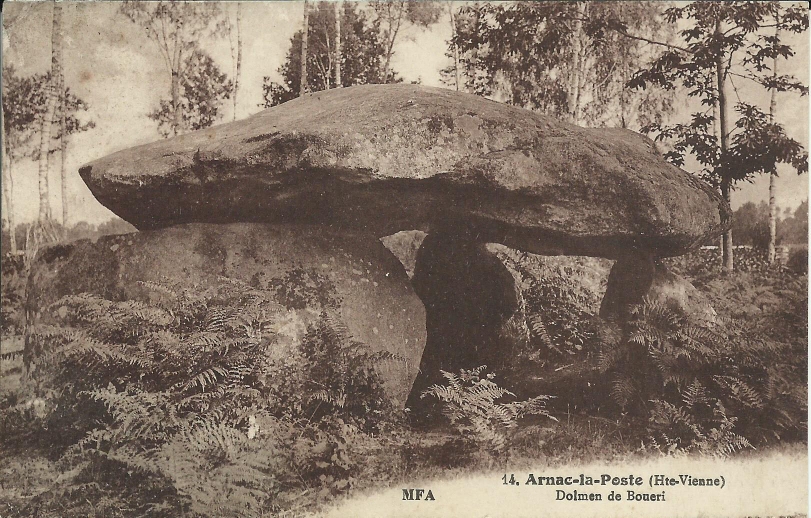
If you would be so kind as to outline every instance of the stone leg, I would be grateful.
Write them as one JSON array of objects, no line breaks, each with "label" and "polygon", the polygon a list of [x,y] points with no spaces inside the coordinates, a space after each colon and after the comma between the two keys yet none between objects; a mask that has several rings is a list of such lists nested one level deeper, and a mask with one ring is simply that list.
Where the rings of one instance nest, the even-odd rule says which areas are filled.
[{"label": "stone leg", "polygon": [[627,319],[629,309],[633,305],[642,303],[644,298],[663,304],[687,315],[694,321],[712,325],[716,320],[717,314],[706,297],[687,280],[669,271],[663,264],[644,254],[635,254],[617,260],[610,273],[607,290],[601,305],[600,316],[604,318]]},{"label": "stone leg", "polygon": [[600,317],[608,319],[618,318],[623,320],[627,318],[630,307],[636,304],[640,304],[650,289],[654,279],[656,267],[653,256],[643,252],[634,252],[620,258],[614,263],[609,275],[606,292],[602,301],[600,311]]},{"label": "stone leg", "polygon": [[513,277],[497,257],[488,251],[485,244],[454,235],[433,233],[425,237],[417,254],[413,285],[426,310],[427,341],[420,367],[420,371],[409,401],[411,407],[419,406],[419,394],[432,384],[442,382],[441,370],[456,372],[461,368],[470,369],[487,364],[490,370],[496,370],[499,360],[505,358],[505,351],[499,350],[499,334],[501,327],[518,308],[518,297]]}]

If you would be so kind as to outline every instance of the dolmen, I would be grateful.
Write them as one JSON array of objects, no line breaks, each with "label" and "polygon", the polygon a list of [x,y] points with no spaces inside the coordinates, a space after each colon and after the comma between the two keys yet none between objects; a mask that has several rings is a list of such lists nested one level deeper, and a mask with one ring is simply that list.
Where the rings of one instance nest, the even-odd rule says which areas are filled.
[{"label": "dolmen", "polygon": [[[238,121],[117,152],[81,167],[80,175],[98,201],[142,232],[74,244],[36,269],[32,281],[39,308],[65,294],[91,291],[118,299],[138,296],[137,281],[171,278],[198,284],[216,276],[234,276],[262,289],[309,293],[329,292],[330,297],[292,297],[287,306],[309,318],[328,305],[341,314],[353,336],[376,351],[388,351],[403,359],[381,366],[392,402],[404,405],[421,365],[423,372],[476,367],[476,362],[501,353],[488,347],[493,329],[515,312],[518,304],[513,277],[485,245],[492,242],[535,254],[595,256],[614,260],[601,310],[605,318],[620,318],[646,296],[680,302],[692,286],[665,269],[660,260],[689,252],[726,230],[731,210],[710,186],[664,160],[651,140],[624,129],[585,129],[530,111],[451,90],[399,84],[358,86],[312,93]],[[413,280],[379,239],[407,229],[428,233],[419,250]]]}]

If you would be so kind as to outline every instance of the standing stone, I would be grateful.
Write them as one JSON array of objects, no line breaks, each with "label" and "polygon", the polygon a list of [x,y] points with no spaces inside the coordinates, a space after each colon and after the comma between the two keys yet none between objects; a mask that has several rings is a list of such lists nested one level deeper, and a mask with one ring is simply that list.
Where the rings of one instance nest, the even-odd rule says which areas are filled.
[{"label": "standing stone", "polygon": [[264,292],[286,309],[293,345],[324,310],[337,311],[353,338],[366,344],[372,352],[384,351],[397,356],[400,360],[386,360],[375,365],[384,383],[384,389],[395,406],[403,407],[416,375],[425,342],[425,310],[415,294],[401,264],[375,237],[353,232],[328,232],[322,227],[293,225],[234,224],[226,225],[190,224],[160,230],[105,237],[94,243],[86,240],[45,249],[40,252],[30,271],[28,308],[34,323],[50,316],[41,314],[43,309],[65,295],[89,292],[114,301],[136,300],[149,301],[152,294],[141,282],[170,283],[202,292],[225,277],[238,280]]},{"label": "standing stone", "polygon": [[646,300],[662,304],[682,313],[696,321],[711,324],[716,321],[717,314],[707,298],[687,280],[669,271],[661,262],[657,261],[649,254],[638,252],[616,261],[609,274],[607,289],[600,308],[600,316],[604,318],[624,320],[628,318],[629,312],[633,305],[640,304]]},{"label": "standing stone", "polygon": [[486,364],[493,371],[507,356],[499,340],[502,327],[518,308],[518,295],[513,277],[496,255],[489,252],[484,244],[479,243],[464,235],[435,233],[426,236],[418,250],[413,281],[416,292],[426,307],[427,341],[420,368],[420,372],[410,403],[416,402],[422,389],[442,380],[440,370],[456,372],[461,368],[470,369]]}]

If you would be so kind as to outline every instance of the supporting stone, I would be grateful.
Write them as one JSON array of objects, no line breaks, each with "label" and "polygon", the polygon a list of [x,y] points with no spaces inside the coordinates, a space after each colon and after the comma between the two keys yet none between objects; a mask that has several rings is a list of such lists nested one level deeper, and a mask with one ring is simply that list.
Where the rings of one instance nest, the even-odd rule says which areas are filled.
[{"label": "supporting stone", "polygon": [[285,324],[278,330],[278,354],[295,351],[308,327],[326,310],[338,314],[353,338],[366,344],[372,352],[387,352],[397,357],[376,364],[386,392],[394,406],[404,406],[417,372],[425,341],[425,312],[400,262],[373,235],[302,225],[272,225],[239,223],[230,225],[190,224],[160,230],[100,238],[96,243],[85,240],[42,250],[32,266],[28,289],[31,323],[56,318],[44,309],[63,296],[89,292],[113,301],[137,300],[149,302],[157,293],[146,288],[143,283],[168,283],[200,293],[228,278],[263,292],[287,312],[279,320]]},{"label": "supporting stone", "polygon": [[426,309],[427,339],[418,377],[409,400],[409,406],[419,406],[419,394],[427,387],[442,380],[440,370],[457,371],[461,368],[470,369],[487,364],[493,371],[509,354],[498,341],[502,326],[518,308],[518,297],[513,277],[498,258],[486,249],[486,245],[464,236],[438,233],[431,233],[423,240],[417,255],[413,284]]},{"label": "supporting stone", "polygon": [[652,285],[655,273],[655,262],[652,254],[640,251],[634,251],[618,259],[614,264],[610,272],[606,291],[600,309],[600,316],[607,319],[612,319],[616,318],[623,319],[627,318],[630,307],[636,304],[640,304]]},{"label": "supporting stone", "polygon": [[607,290],[601,305],[600,316],[607,319],[623,320],[628,318],[628,312],[633,305],[640,304],[645,299],[663,304],[685,314],[695,321],[713,324],[718,316],[706,297],[687,280],[669,271],[665,265],[655,260],[651,254],[637,251],[616,261],[609,274]]}]

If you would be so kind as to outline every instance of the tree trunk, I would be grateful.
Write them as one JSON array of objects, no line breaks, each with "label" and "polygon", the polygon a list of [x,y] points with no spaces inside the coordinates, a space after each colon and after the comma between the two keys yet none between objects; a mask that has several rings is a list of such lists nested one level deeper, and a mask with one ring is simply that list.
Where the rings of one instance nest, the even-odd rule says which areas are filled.
[{"label": "tree trunk", "polygon": [[304,95],[308,90],[307,66],[308,44],[309,20],[309,9],[308,0],[304,0],[303,32],[302,33],[301,63],[300,84],[299,96]]},{"label": "tree trunk", "polygon": [[66,162],[67,137],[67,127],[66,123],[67,111],[67,90],[65,82],[64,71],[61,63],[63,56],[63,40],[60,34],[58,51],[60,64],[59,69],[59,91],[58,89],[60,112],[59,122],[60,132],[60,184],[61,190],[62,220],[63,231],[67,233],[68,209],[67,180]]},{"label": "tree trunk", "polygon": [[234,119],[235,121],[237,117],[237,96],[239,91],[241,70],[242,52],[241,23],[241,5],[238,1],[236,4],[236,20],[237,42],[237,53],[233,95]]},{"label": "tree trunk", "polygon": [[11,254],[16,254],[17,250],[16,233],[13,206],[13,181],[10,167],[11,161],[6,152],[6,141],[4,136],[2,143],[2,187],[4,200],[5,217],[8,225],[10,242],[9,246]]},{"label": "tree trunk", "polygon": [[[728,125],[727,102],[725,88],[724,54],[720,52],[716,59],[716,78],[718,86],[718,100],[720,131],[720,140],[722,160],[726,160],[726,156],[728,149],[728,140],[729,136]],[[727,272],[732,272],[734,268],[733,245],[733,239],[731,228],[724,233],[722,241],[722,255],[723,267]],[[724,172],[721,181],[721,195],[726,202],[731,205],[731,180],[726,172]],[[721,35],[720,19],[716,23],[716,33]],[[722,223],[728,223],[728,218],[723,216]]]},{"label": "tree trunk", "polygon": [[4,118],[2,109],[0,109],[0,127],[3,131],[0,154],[0,173],[2,173],[0,180],[2,186],[3,202],[3,206],[9,231],[9,250],[12,254],[16,254],[17,250],[15,222],[13,208],[13,180],[11,172],[11,159],[7,152],[7,137],[5,130]]},{"label": "tree trunk", "polygon": [[53,10],[51,72],[50,83],[47,88],[46,109],[41,120],[38,173],[39,203],[40,203],[38,219],[41,224],[49,220],[51,215],[49,195],[49,165],[48,167],[51,136],[51,128],[55,113],[56,98],[61,87],[59,83],[61,76],[61,27],[62,7],[60,2],[54,2]]},{"label": "tree trunk", "polygon": [[390,22],[385,62],[384,63],[384,74],[383,79],[385,84],[389,82],[389,78],[391,63],[391,59],[393,55],[396,38],[402,23],[402,18],[405,8],[405,2],[397,2],[398,8],[396,21],[391,17],[391,13],[389,11],[389,18]]},{"label": "tree trunk", "polygon": [[[769,193],[769,233],[768,256],[768,264],[774,264],[776,256],[776,228],[777,216],[776,193],[776,171],[770,172]],[[774,123],[776,112],[776,98],[777,90],[773,88],[771,94],[769,117],[770,123]],[[773,61],[773,78],[777,78],[778,58],[775,54]],[[775,38],[779,42],[780,34],[780,28],[778,24],[775,30]],[[779,15],[777,21],[779,24]]]},{"label": "tree trunk", "polygon": [[66,132],[66,89],[64,85],[64,76],[61,81],[62,85],[60,96],[61,100],[60,129],[60,158],[61,162],[60,167],[61,189],[62,209],[62,225],[67,232],[68,210],[67,177],[66,164],[67,135]]},{"label": "tree trunk", "polygon": [[575,6],[577,14],[573,31],[573,45],[571,63],[572,68],[569,79],[568,105],[570,121],[574,124],[579,124],[580,120],[581,86],[583,34],[582,27],[582,19],[585,13],[585,3],[576,1]]},{"label": "tree trunk", "polygon": [[[719,122],[720,116],[719,109],[719,105],[717,95],[713,102],[713,134],[716,139],[716,143],[720,144],[721,139],[719,127]],[[713,87],[715,92],[719,92],[718,79],[717,74],[713,74]],[[723,250],[723,234],[718,241],[719,245],[719,250]],[[722,266],[723,264],[723,258],[722,260]]]},{"label": "tree trunk", "polygon": [[[468,93],[479,94],[478,79],[479,75],[478,72],[480,68],[480,58],[478,49],[474,48],[471,54],[471,60],[473,64],[472,71],[468,67],[466,74],[470,81],[471,89]],[[474,12],[475,12],[474,28],[475,27],[477,40],[480,37],[479,29],[481,20],[481,10],[477,7]]]},{"label": "tree trunk", "polygon": [[454,65],[455,83],[456,91],[460,91],[461,86],[460,83],[459,56],[459,51],[458,46],[455,42],[455,40],[457,33],[456,21],[453,2],[448,2],[448,7],[452,32],[451,37],[453,42],[453,53]]},{"label": "tree trunk", "polygon": [[179,30],[176,36],[175,47],[172,67],[171,70],[172,77],[171,86],[171,95],[173,115],[173,126],[172,130],[174,135],[180,135],[182,128],[182,109],[180,97],[180,76],[182,53],[182,43],[180,40]]},{"label": "tree trunk", "polygon": [[341,65],[342,56],[341,39],[341,28],[342,2],[338,1],[335,5],[335,11],[336,23],[335,27],[336,31],[335,52],[336,56],[335,65],[335,70],[336,88],[342,88]]}]

